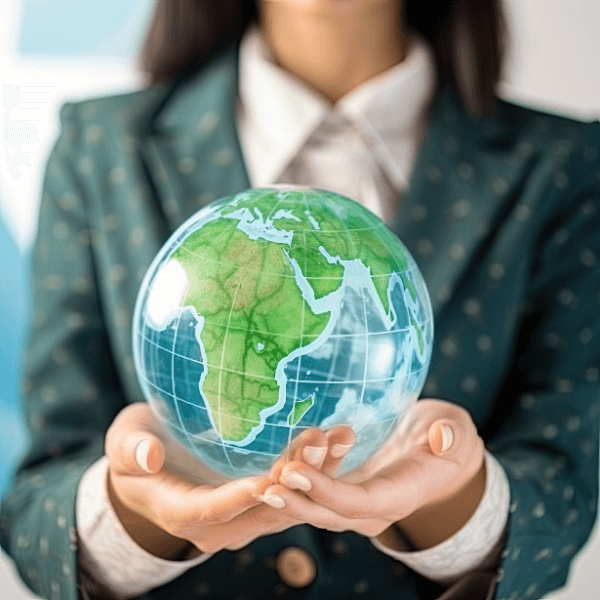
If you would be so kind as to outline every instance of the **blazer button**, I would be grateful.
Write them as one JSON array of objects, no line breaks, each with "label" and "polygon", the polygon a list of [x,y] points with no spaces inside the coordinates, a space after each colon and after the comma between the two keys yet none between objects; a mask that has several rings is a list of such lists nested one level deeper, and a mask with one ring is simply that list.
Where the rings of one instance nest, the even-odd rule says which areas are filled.
[{"label": "blazer button", "polygon": [[308,586],[316,578],[316,563],[310,554],[305,550],[299,547],[292,546],[281,551],[277,556],[275,564],[277,572],[284,583],[290,587],[295,588],[302,588]]}]

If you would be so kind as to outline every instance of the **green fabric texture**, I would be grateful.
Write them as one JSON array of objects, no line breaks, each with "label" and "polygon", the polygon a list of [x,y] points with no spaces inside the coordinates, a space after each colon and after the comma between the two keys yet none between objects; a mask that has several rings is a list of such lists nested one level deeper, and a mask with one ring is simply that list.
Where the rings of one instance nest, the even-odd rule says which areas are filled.
[{"label": "green fabric texture", "polygon": [[[511,506],[495,599],[540,598],[566,582],[570,563],[589,537],[597,512],[600,337],[600,156],[600,122],[586,124],[501,100],[498,115],[479,120],[467,116],[451,91],[443,89],[391,228],[415,257],[429,288],[435,317],[435,343],[429,376],[422,395],[455,402],[469,410],[487,446],[504,467],[510,480]],[[14,487],[3,499],[0,515],[0,545],[13,559],[24,582],[39,597],[67,600],[80,598],[75,529],[75,500],[80,477],[103,453],[104,434],[119,411],[129,403],[143,400],[134,369],[131,344],[131,319],[138,288],[147,267],[171,233],[192,214],[213,200],[251,187],[239,143],[235,111],[239,46],[232,45],[193,75],[139,92],[65,104],[60,111],[61,132],[48,161],[43,187],[33,275],[34,311],[26,354],[23,402],[31,443],[18,468]],[[303,526],[262,538],[237,552],[222,552],[168,584],[143,596],[149,600],[173,598],[263,598],[277,594],[284,598],[436,598],[442,590],[373,547],[368,539],[348,532],[339,534]],[[316,581],[303,591],[285,588],[273,567],[274,555],[289,545],[303,546],[314,556],[318,570]]]}]

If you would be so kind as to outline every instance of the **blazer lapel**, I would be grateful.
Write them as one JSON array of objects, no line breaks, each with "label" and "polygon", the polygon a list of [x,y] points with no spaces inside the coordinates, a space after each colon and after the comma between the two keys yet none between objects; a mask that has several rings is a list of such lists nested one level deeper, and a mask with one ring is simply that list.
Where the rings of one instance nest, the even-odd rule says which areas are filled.
[{"label": "blazer lapel", "polygon": [[[447,88],[438,89],[436,104],[399,207],[390,227],[415,257],[428,287],[435,317],[450,298],[460,279],[478,259],[492,229],[502,215],[513,209],[530,169],[530,165],[538,156],[534,144],[524,141],[517,144],[517,132],[523,129],[523,123],[517,123],[510,104],[500,101],[498,112],[490,117],[477,119],[460,109],[457,96]],[[239,42],[228,47],[209,63],[191,76],[173,83],[167,92],[157,93],[153,115],[146,111],[138,123],[140,141],[139,150],[148,165],[170,230],[174,230],[196,211],[216,199],[251,188],[238,135],[237,115]],[[500,277],[502,266],[491,266],[491,277]]]},{"label": "blazer lapel", "polygon": [[[446,88],[439,93],[439,102],[431,118],[398,210],[390,227],[406,246],[414,257],[425,279],[431,298],[433,312],[435,318],[451,297],[461,278],[468,275],[470,268],[478,261],[497,224],[503,222],[503,215],[514,209],[529,173],[531,163],[539,157],[534,144],[524,141],[518,144],[516,123],[511,120],[512,112],[511,105],[501,101],[496,116],[477,119],[460,110],[457,97]],[[503,273],[500,260],[496,265],[492,260],[488,273],[492,278],[501,279]],[[521,209],[522,216],[527,209]]]},{"label": "blazer lapel", "polygon": [[163,211],[171,232],[202,207],[219,198],[242,191],[251,185],[245,166],[237,129],[236,103],[238,92],[238,73],[237,69],[239,45],[235,44],[229,47],[205,67],[188,79],[181,81],[170,90],[156,115],[141,133],[140,151],[149,167],[150,173],[158,192]]}]

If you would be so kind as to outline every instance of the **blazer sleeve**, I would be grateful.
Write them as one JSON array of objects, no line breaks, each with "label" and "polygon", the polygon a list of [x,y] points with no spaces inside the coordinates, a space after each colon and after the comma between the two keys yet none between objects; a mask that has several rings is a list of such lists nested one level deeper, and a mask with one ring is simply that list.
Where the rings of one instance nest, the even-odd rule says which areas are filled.
[{"label": "blazer sleeve", "polygon": [[494,414],[487,424],[488,447],[504,468],[509,479],[511,499],[506,536],[495,599],[522,597],[535,600],[564,585],[574,557],[588,539],[596,518],[599,474],[598,469],[600,333],[600,163],[597,150],[600,146],[600,122],[586,128],[592,138],[577,167],[550,178],[545,199],[554,208],[536,241],[535,256],[527,297],[527,305],[515,349],[515,365],[505,380]]},{"label": "blazer sleeve", "polygon": [[39,222],[33,261],[33,313],[24,359],[23,410],[30,439],[29,445],[17,467],[13,489],[3,498],[0,514],[0,545],[11,556],[24,583],[38,596],[68,600],[80,598],[81,575],[77,562],[75,507],[78,485],[84,472],[104,454],[104,434],[117,414],[126,404],[111,354],[103,319],[100,294],[95,282],[93,257],[94,239],[88,228],[86,216],[86,198],[77,173],[81,156],[81,129],[71,115],[72,105],[64,104],[60,112],[61,133],[50,154],[43,182]]}]

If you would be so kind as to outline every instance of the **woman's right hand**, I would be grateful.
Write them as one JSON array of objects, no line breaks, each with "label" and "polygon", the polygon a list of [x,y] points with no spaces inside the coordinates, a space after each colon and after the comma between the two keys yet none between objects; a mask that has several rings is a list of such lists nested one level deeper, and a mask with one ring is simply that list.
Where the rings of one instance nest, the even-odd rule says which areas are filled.
[{"label": "woman's right hand", "polygon": [[[259,537],[283,531],[300,523],[261,502],[260,497],[267,488],[278,480],[283,465],[290,460],[302,460],[317,469],[324,467],[328,474],[333,475],[342,459],[327,456],[328,445],[347,444],[353,435],[348,427],[339,426],[325,432],[317,428],[308,429],[293,440],[291,451],[277,461],[268,476],[257,476],[230,481],[220,486],[197,485],[169,470],[165,464],[165,447],[160,438],[154,433],[161,429],[149,405],[143,401],[126,406],[117,416],[106,433],[105,452],[109,462],[108,483],[109,497],[120,520],[129,535],[147,552],[168,559],[190,543],[203,553],[214,553],[223,549],[234,550],[240,549]],[[136,446],[144,439],[149,441],[148,461],[149,473],[138,466],[135,456]],[[325,448],[315,462],[308,462],[309,455],[302,450],[307,447]]]}]

